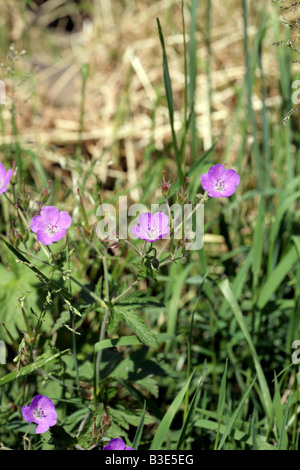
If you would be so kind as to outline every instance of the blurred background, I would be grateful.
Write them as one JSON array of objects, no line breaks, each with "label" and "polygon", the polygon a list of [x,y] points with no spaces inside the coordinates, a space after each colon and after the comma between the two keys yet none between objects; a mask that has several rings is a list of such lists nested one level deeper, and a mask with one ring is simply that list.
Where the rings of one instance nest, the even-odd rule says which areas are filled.
[{"label": "blurred background", "polygon": [[[226,362],[229,358],[228,383],[222,388],[227,400],[225,425],[248,392],[259,358],[267,381],[255,385],[240,420],[235,423],[237,431],[242,430],[254,446],[251,424],[262,434],[259,446],[280,444],[284,448],[298,448],[299,375],[291,363],[292,341],[300,338],[299,237],[300,132],[299,105],[300,96],[299,27],[299,2],[228,0],[76,0],[1,0],[0,5],[0,78],[6,85],[6,103],[0,107],[0,160],[9,168],[15,160],[18,168],[18,190],[22,192],[22,175],[33,204],[51,179],[51,194],[48,202],[73,214],[71,243],[76,247],[75,273],[83,283],[101,290],[102,264],[83,239],[78,192],[79,186],[90,221],[94,220],[100,192],[102,201],[115,203],[121,194],[129,197],[128,205],[138,202],[149,204],[162,202],[160,186],[163,171],[172,183],[171,196],[175,199],[179,184],[164,80],[163,53],[157,19],[161,26],[172,86],[174,110],[174,128],[179,142],[183,142],[182,171],[189,176],[187,190],[194,203],[195,194],[201,192],[200,175],[215,163],[225,163],[240,173],[241,181],[234,196],[210,201],[205,208],[205,248],[191,254],[189,260],[162,267],[155,282],[143,279],[138,287],[163,302],[164,307],[155,311],[144,309],[142,315],[155,333],[183,333],[172,343],[149,353],[154,361],[167,367],[164,376],[150,370],[145,393],[151,414],[160,420],[188,375],[187,356],[191,354],[190,367],[198,369],[190,387],[194,393],[200,373],[206,378],[187,446],[210,448],[214,446],[220,386]],[[13,264],[14,257],[3,250],[0,268],[0,316],[14,333],[24,327],[20,310],[16,313],[17,297],[30,288],[27,267]],[[99,336],[100,320],[91,300],[73,291],[75,298],[84,314],[77,343],[84,378],[92,395],[91,363],[86,360]],[[109,388],[101,390],[103,402],[117,408],[122,400],[132,409],[143,406],[143,399],[110,382],[111,378],[120,378],[135,387],[138,383],[136,377],[123,376],[126,363],[122,361],[118,371],[104,370]],[[135,281],[134,255],[110,251],[109,266],[111,288],[116,290]],[[71,343],[70,333],[63,328],[60,306],[56,305],[54,320],[48,315],[44,328],[58,348],[63,349]],[[1,233],[9,232],[11,224],[7,201],[2,199]],[[231,281],[233,300],[218,284],[225,278]],[[257,353],[244,336],[239,307]],[[171,441],[175,445],[182,420],[176,417]],[[229,438],[228,448],[247,448],[248,444]],[[145,448],[149,447],[156,428],[147,429]],[[130,368],[145,359],[135,350]],[[7,403],[12,403],[16,388],[7,392]],[[61,415],[68,421],[69,411],[67,403]],[[52,395],[58,398],[62,392],[59,386]],[[279,385],[273,381],[275,372],[280,376]],[[283,415],[287,425],[287,436],[283,426]],[[195,310],[194,325],[190,314]],[[185,122],[190,115],[188,130]]]},{"label": "blurred background", "polygon": [[[184,124],[184,46],[187,50],[189,81],[194,98],[194,117],[186,160],[189,166],[214,144],[211,160],[236,164],[238,169],[247,175],[242,184],[252,188],[265,183],[264,172],[268,173],[267,180],[279,178],[278,165],[282,159],[290,159],[285,171],[299,170],[293,147],[285,157],[280,151],[275,163],[273,154],[277,133],[288,132],[282,129],[282,121],[293,106],[291,99],[292,81],[299,77],[299,64],[292,62],[294,51],[286,44],[290,40],[295,47],[297,10],[292,8],[282,11],[275,2],[243,2],[236,0],[221,2],[210,0],[184,2],[186,46],[184,40],[180,0],[97,0],[93,1],[47,0],[3,0],[0,7],[0,28],[2,77],[7,87],[7,106],[1,108],[2,144],[12,144],[13,137],[10,122],[10,100],[14,99],[20,143],[39,154],[42,164],[49,176],[62,178],[65,159],[74,154],[79,140],[85,160],[95,162],[93,170],[102,189],[109,193],[131,187],[130,195],[134,202],[140,200],[143,190],[138,183],[143,179],[151,161],[153,187],[158,184],[162,167],[168,162],[171,179],[176,178],[176,166],[172,167],[171,133],[163,79],[162,52],[155,18],[159,18],[163,32],[173,90],[176,132],[180,133]],[[255,122],[249,104],[249,86]],[[296,127],[299,122],[299,113],[293,122]],[[93,185],[93,181],[87,181],[87,189]],[[247,170],[253,164],[253,170],[250,175]],[[72,181],[65,179],[64,183],[69,186]]]}]

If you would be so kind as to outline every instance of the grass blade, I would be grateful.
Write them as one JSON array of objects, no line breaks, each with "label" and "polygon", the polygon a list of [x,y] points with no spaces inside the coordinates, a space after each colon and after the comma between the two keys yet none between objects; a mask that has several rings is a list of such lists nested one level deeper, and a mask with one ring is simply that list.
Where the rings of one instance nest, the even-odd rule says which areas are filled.
[{"label": "grass blade", "polygon": [[242,331],[250,349],[256,370],[258,379],[260,386],[263,398],[263,404],[266,410],[270,423],[270,427],[273,420],[273,410],[271,397],[268,385],[262,368],[255,348],[254,344],[250,335],[243,315],[237,302],[234,294],[227,278],[218,285],[225,298],[228,302]]},{"label": "grass blade", "polygon": [[186,382],[183,388],[179,392],[171,404],[163,418],[156,432],[153,440],[150,447],[150,450],[160,450],[165,440],[168,433],[173,420],[184,398],[187,389],[189,385],[194,374],[194,370],[190,377]]},{"label": "grass blade", "polygon": [[177,166],[178,173],[181,185],[183,186],[185,180],[181,166],[180,155],[179,148],[178,147],[176,135],[174,127],[174,108],[173,95],[170,76],[165,46],[163,34],[159,19],[157,18],[158,33],[161,44],[163,56],[163,71],[164,81],[167,99],[169,114],[170,123],[172,135],[173,144]]}]

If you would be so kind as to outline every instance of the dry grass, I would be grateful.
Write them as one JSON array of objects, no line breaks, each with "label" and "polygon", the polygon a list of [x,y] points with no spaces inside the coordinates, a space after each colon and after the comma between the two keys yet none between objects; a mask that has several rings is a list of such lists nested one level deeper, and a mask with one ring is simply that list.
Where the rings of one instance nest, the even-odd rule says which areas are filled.
[{"label": "dry grass", "polygon": [[[6,0],[0,6],[1,28],[8,31],[7,44],[13,41],[18,51],[27,47],[27,55],[18,61],[17,68],[30,73],[31,78],[16,90],[20,140],[27,148],[33,147],[42,156],[44,164],[51,175],[52,164],[71,165],[78,136],[82,79],[80,72],[81,65],[88,62],[90,70],[86,91],[84,125],[82,136],[86,164],[95,163],[94,170],[104,188],[109,178],[121,181],[122,187],[133,186],[143,176],[143,151],[152,141],[157,149],[162,150],[171,137],[167,107],[163,96],[162,56],[157,32],[156,17],[160,18],[165,37],[175,102],[175,129],[180,130],[183,120],[183,94],[184,88],[182,27],[179,0],[162,0],[158,1],[138,0],[117,1],[101,0],[89,3],[91,12],[81,14],[78,4],[64,0],[50,0],[31,11],[24,11],[19,1]],[[195,106],[197,129],[203,151],[208,149],[214,140],[219,139],[220,151],[231,127],[235,112],[237,91],[243,83],[245,72],[242,11],[238,0],[223,2],[213,0],[211,24],[211,80],[209,84],[205,71],[207,60],[207,48],[205,44],[205,14],[206,2],[201,2],[196,36],[198,65],[196,102]],[[267,4],[270,16],[263,54],[266,84],[268,89],[267,107],[276,109],[282,100],[278,86],[279,73],[274,45],[273,23],[276,19],[274,5]],[[248,33],[251,48],[256,36],[258,16],[261,5],[252,6]],[[75,23],[72,33],[64,32],[67,11]],[[232,143],[230,159],[233,163],[240,142],[237,134]],[[254,89],[253,104],[258,111],[262,105],[260,91]],[[2,143],[10,143],[13,138],[8,127],[1,139]],[[185,13],[188,44],[190,19],[187,7]],[[132,200],[138,200],[139,191],[135,189],[131,191]],[[211,89],[211,119],[208,94]],[[54,21],[59,21],[54,29],[48,26]],[[120,162],[125,157],[125,172]],[[152,115],[155,109],[154,126]]]}]

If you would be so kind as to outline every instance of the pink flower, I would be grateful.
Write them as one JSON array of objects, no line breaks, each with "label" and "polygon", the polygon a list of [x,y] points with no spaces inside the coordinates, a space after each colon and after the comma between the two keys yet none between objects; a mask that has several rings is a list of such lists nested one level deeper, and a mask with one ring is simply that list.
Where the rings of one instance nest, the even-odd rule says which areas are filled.
[{"label": "pink flower", "polygon": [[228,169],[226,170],[222,164],[216,164],[209,169],[208,174],[201,174],[201,183],[204,190],[208,192],[208,196],[216,198],[221,197],[228,197],[232,195],[236,190],[237,186],[240,182],[240,176],[234,171],[236,170]]},{"label": "pink flower", "polygon": [[154,214],[148,213],[144,213],[140,214],[138,221],[139,225],[134,225],[132,228],[132,233],[137,237],[141,239],[149,242],[153,242],[166,236],[170,234],[169,220],[167,215],[161,212],[158,212]]},{"label": "pink flower", "polygon": [[57,419],[57,414],[53,402],[48,397],[39,394],[33,398],[29,406],[22,406],[21,410],[23,417],[29,424],[33,422],[39,425],[36,428],[35,433],[38,434],[46,432],[52,426],[56,425]]},{"label": "pink flower", "polygon": [[52,206],[45,206],[41,211],[40,215],[37,215],[32,218],[30,225],[31,230],[37,234],[37,237],[40,242],[45,245],[49,245],[60,240],[65,236],[66,230],[71,226],[72,220],[69,214],[65,211],[59,211],[56,207]]},{"label": "pink flower", "polygon": [[4,166],[1,162],[0,164],[0,194],[4,193],[7,189],[7,186],[10,182],[12,174],[12,169],[10,169],[6,171]]},{"label": "pink flower", "polygon": [[123,440],[119,438],[114,438],[116,439],[112,439],[107,446],[103,447],[103,450],[134,450],[134,449],[126,445]]}]

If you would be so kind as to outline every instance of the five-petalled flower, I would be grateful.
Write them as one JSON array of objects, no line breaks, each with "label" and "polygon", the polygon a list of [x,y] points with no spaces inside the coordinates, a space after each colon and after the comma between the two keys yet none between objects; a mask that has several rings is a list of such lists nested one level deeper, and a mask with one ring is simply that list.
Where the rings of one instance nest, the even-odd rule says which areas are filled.
[{"label": "five-petalled flower", "polygon": [[232,169],[227,169],[221,164],[217,164],[212,166],[209,170],[207,174],[201,174],[201,183],[204,190],[208,192],[208,196],[213,198],[224,197],[228,197],[232,195],[236,190],[237,186],[240,182],[240,177],[236,171]]},{"label": "five-petalled flower", "polygon": [[7,186],[10,182],[12,175],[12,169],[10,169],[6,171],[4,166],[1,162],[0,164],[0,194],[4,193],[7,189]]},{"label": "five-petalled flower", "polygon": [[153,215],[149,212],[140,214],[138,221],[138,225],[134,225],[132,228],[132,233],[140,239],[145,240],[149,242],[153,242],[167,236],[170,234],[169,219],[167,215],[161,212],[158,212]]},{"label": "five-petalled flower", "polygon": [[107,446],[103,447],[103,450],[135,450],[131,447],[127,446],[126,445],[123,440],[119,438],[114,438],[116,439],[112,439]]},{"label": "five-petalled flower", "polygon": [[36,427],[35,433],[38,434],[46,432],[52,426],[56,425],[57,419],[57,414],[53,402],[46,396],[39,394],[34,397],[31,402],[29,406],[22,406],[21,410],[23,417],[28,423],[35,423],[39,426]]},{"label": "five-petalled flower", "polygon": [[37,215],[32,218],[30,225],[31,230],[37,234],[37,237],[40,242],[45,245],[49,245],[60,240],[65,236],[66,230],[71,226],[72,220],[69,214],[65,211],[60,211],[54,206],[45,206],[41,211],[40,215]]}]

